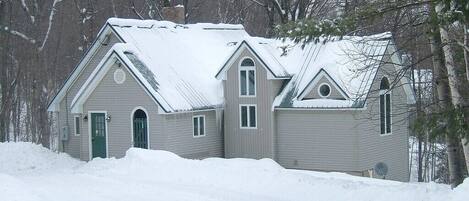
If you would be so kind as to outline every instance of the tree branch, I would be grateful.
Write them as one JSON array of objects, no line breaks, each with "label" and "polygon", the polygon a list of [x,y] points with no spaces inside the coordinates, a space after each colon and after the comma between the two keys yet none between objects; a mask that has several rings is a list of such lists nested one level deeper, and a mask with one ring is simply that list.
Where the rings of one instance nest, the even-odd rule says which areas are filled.
[{"label": "tree branch", "polygon": [[135,14],[142,20],[144,20],[143,16],[141,16],[139,12],[136,10],[134,2],[131,0],[129,0],[129,1],[131,5],[131,9],[134,13]]},{"label": "tree branch", "polygon": [[21,5],[26,14],[28,15],[30,19],[33,24],[35,23],[35,19],[34,15],[32,15],[28,6],[27,5],[25,0],[21,0]]},{"label": "tree branch", "polygon": [[0,31],[2,31],[8,33],[12,35],[20,38],[23,39],[28,42],[32,44],[36,44],[36,40],[30,37],[25,34],[15,30],[10,30],[9,27],[4,26],[6,27],[0,25]]},{"label": "tree branch", "polygon": [[38,49],[40,51],[42,51],[49,37],[51,28],[52,26],[52,21],[54,17],[56,9],[56,5],[62,1],[63,0],[54,0],[54,2],[53,2],[49,16],[48,27],[45,35],[41,45]]}]

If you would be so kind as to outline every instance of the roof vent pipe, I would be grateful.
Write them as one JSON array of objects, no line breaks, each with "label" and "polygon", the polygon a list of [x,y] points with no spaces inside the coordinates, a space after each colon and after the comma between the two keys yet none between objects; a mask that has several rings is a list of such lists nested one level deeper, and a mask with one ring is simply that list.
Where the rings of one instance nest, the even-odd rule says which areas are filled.
[{"label": "roof vent pipe", "polygon": [[185,10],[184,6],[180,5],[175,5],[177,6],[167,7],[163,7],[162,12],[162,14],[164,18],[164,20],[170,21],[179,24],[185,24]]}]

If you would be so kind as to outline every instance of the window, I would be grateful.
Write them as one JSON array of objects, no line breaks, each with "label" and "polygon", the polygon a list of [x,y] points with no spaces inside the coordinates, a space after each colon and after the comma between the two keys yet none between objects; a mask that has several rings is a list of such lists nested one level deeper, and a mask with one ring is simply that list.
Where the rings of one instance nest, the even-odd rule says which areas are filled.
[{"label": "window", "polygon": [[243,128],[257,128],[257,118],[256,105],[240,105],[240,127]]},{"label": "window", "polygon": [[254,62],[252,59],[246,58],[241,63],[239,75],[240,89],[240,96],[255,96],[256,94],[256,88],[255,83],[256,85],[256,80],[255,75],[256,77],[255,70]]},{"label": "window", "polygon": [[74,127],[75,135],[80,135],[80,116],[75,116],[74,119]]},{"label": "window", "polygon": [[204,115],[200,115],[198,116],[194,116],[193,119],[193,137],[198,137],[205,136],[205,117]]},{"label": "window", "polygon": [[383,134],[390,134],[392,130],[391,129],[392,120],[391,117],[391,106],[392,108],[391,101],[391,97],[389,84],[388,80],[385,76],[381,81],[380,86],[380,90],[379,94],[380,94],[379,100],[380,108],[380,133]]},{"label": "window", "polygon": [[331,91],[331,90],[330,86],[326,83],[322,83],[318,89],[319,91],[319,95],[324,98],[328,97],[330,95]]}]

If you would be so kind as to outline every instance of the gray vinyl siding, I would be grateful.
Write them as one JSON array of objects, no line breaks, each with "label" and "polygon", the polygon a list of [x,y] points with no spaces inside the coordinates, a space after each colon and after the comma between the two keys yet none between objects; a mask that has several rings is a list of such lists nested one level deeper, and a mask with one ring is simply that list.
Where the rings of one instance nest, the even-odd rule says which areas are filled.
[{"label": "gray vinyl siding", "polygon": [[[158,105],[153,100],[129,73],[125,67],[126,77],[126,81],[121,85],[114,83],[113,74],[117,66],[112,66],[85,103],[83,108],[85,113],[92,111],[106,111],[111,117],[111,121],[107,122],[108,148],[109,157],[123,157],[128,149],[132,146],[131,115],[132,111],[137,107],[143,107],[147,112],[149,123],[150,149],[167,150],[182,156],[190,158],[223,157],[222,144],[222,136],[218,129],[216,121],[216,112],[212,111],[166,115],[162,114],[158,114]],[[205,115],[206,127],[206,136],[197,138],[193,138],[192,115]],[[83,127],[82,146],[87,148],[82,149],[82,160],[89,160],[89,128],[90,120]]]},{"label": "gray vinyl siding", "polygon": [[[68,90],[65,97],[60,103],[59,122],[59,128],[61,128],[68,125],[69,129],[69,140],[61,143],[63,151],[76,158],[80,158],[80,150],[84,148],[82,145],[80,136],[75,136],[73,131],[74,125],[74,114],[70,114],[70,105],[73,99],[86,80],[87,80],[91,73],[97,66],[102,59],[112,46],[112,45],[121,41],[113,34],[111,34],[109,44],[106,46],[100,45],[94,54],[85,66],[82,71],[74,82]],[[66,108],[66,102],[69,105]],[[82,125],[83,124],[83,120],[81,120]],[[58,131],[62,133],[62,130]],[[83,126],[82,129],[83,132]]]},{"label": "gray vinyl siding", "polygon": [[[267,80],[267,71],[257,58],[246,49],[241,49],[242,52],[229,68],[224,82],[225,108],[224,114],[225,130],[225,157],[230,158],[238,157],[255,158],[274,158],[275,153],[274,146],[274,130],[272,104],[273,100],[277,95],[282,84],[282,80]],[[244,57],[249,57],[254,60],[256,67],[256,97],[239,97],[239,63]],[[240,129],[239,110],[240,104],[257,104],[257,129]]]},{"label": "gray vinyl siding", "polygon": [[278,133],[277,137],[278,141],[278,163],[287,168],[335,171],[342,171],[346,172],[353,171],[358,171],[358,148],[356,121],[352,111],[343,111],[305,110],[276,110],[277,126]]},{"label": "gray vinyl siding", "polygon": [[[391,113],[392,125],[392,134],[383,136],[380,133],[379,104],[379,85],[383,76],[387,77],[392,84],[395,73],[395,68],[390,64],[384,64],[378,72],[373,83],[366,106],[366,111],[362,112],[360,119],[363,119],[359,129],[362,133],[359,135],[361,144],[359,152],[361,164],[361,169],[372,169],[377,162],[385,162],[388,166],[389,172],[386,178],[394,180],[405,181],[409,181],[408,138],[409,132],[408,113],[409,107],[407,104],[407,98],[402,86],[400,86],[400,82],[391,92],[391,99],[392,109]],[[390,58],[386,57],[386,60]]]},{"label": "gray vinyl siding", "polygon": [[303,98],[306,99],[319,99],[323,98],[319,95],[319,88],[323,82],[329,85],[331,90],[330,95],[326,98],[329,99],[344,99],[344,98],[340,92],[333,83],[330,82],[326,77],[322,77],[316,84],[316,85],[312,87],[310,92]]},{"label": "gray vinyl siding", "polygon": [[[208,111],[204,112],[187,113],[164,115],[165,121],[165,129],[166,137],[162,133],[156,134],[157,137],[166,139],[166,143],[160,143],[160,147],[164,147],[164,150],[170,151],[186,158],[196,158],[219,157],[223,157],[223,143],[222,134],[218,131],[216,121],[216,115],[215,111]],[[193,123],[192,118],[196,115],[205,115],[205,130],[206,136],[193,138]]]},{"label": "gray vinyl siding", "polygon": [[276,110],[278,161],[284,167],[291,168],[332,171],[342,171],[356,174],[371,169],[379,162],[387,163],[389,170],[386,179],[405,181],[409,181],[408,152],[408,108],[406,95],[402,86],[398,85],[392,92],[392,135],[380,135],[379,106],[379,85],[383,75],[387,75],[391,84],[396,69],[389,64],[382,64],[373,82],[370,94],[364,109],[350,111],[330,110]]}]

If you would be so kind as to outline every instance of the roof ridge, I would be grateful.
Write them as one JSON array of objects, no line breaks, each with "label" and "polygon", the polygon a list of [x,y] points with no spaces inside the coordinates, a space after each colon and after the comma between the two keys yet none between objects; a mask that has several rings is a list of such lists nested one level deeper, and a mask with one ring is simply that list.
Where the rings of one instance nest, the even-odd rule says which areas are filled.
[{"label": "roof ridge", "polygon": [[115,18],[108,18],[107,23],[113,26],[126,27],[149,28],[168,28],[177,29],[182,27],[186,29],[190,28],[190,29],[213,30],[244,30],[244,26],[240,24],[235,24],[213,23],[206,23],[184,24],[180,24],[169,21],[161,20],[143,20],[137,19]]}]

